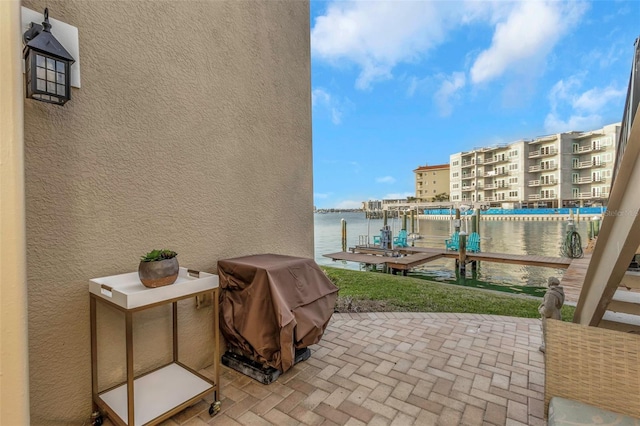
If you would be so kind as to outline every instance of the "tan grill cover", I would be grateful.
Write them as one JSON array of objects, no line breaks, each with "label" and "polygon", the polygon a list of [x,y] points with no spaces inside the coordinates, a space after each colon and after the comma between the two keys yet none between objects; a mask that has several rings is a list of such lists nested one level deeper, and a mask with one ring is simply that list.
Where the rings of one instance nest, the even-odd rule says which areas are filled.
[{"label": "tan grill cover", "polygon": [[243,355],[284,372],[294,365],[295,348],[306,348],[320,340],[334,310],[338,289],[312,259],[272,254],[263,254],[217,261],[221,289],[220,302],[220,329],[230,347],[238,349]]}]

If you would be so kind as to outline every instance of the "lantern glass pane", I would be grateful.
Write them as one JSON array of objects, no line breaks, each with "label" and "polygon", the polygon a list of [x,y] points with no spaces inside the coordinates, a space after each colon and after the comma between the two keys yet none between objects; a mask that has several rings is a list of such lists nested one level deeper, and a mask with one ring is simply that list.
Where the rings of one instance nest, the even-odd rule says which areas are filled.
[{"label": "lantern glass pane", "polygon": [[56,80],[56,75],[55,71],[52,71],[48,70],[47,73],[47,77],[46,79],[51,82],[57,81]]},{"label": "lantern glass pane", "polygon": [[57,84],[57,94],[61,96],[65,96],[65,86],[62,84]]},{"label": "lantern glass pane", "polygon": [[38,67],[43,67],[43,69],[46,65],[45,57],[36,54],[36,63]]},{"label": "lantern glass pane", "polygon": [[45,79],[46,77],[46,72],[45,68],[37,67],[37,78],[41,79]]},{"label": "lantern glass pane", "polygon": [[37,82],[37,90],[41,91],[45,91],[46,89],[46,81],[42,79],[38,79]]},{"label": "lantern glass pane", "polygon": [[60,61],[56,61],[56,68],[57,72],[64,73],[65,71],[65,63]]},{"label": "lantern glass pane", "polygon": [[51,58],[46,58],[47,64],[47,69],[51,70],[55,70],[55,60]]},{"label": "lantern glass pane", "polygon": [[56,82],[59,84],[65,84],[65,74],[63,73],[57,73],[57,77]]},{"label": "lantern glass pane", "polygon": [[56,94],[56,86],[55,82],[47,82],[47,92],[52,94]]}]

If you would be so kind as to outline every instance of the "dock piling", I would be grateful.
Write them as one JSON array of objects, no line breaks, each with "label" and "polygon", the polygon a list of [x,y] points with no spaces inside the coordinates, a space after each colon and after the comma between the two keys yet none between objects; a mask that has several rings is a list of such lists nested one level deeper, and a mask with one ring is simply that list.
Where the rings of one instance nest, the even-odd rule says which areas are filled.
[{"label": "dock piling", "polygon": [[458,267],[461,275],[464,275],[466,272],[466,241],[467,233],[463,231],[459,233],[459,250]]},{"label": "dock piling", "polygon": [[471,231],[472,233],[476,233],[477,231],[477,219],[476,212],[477,214],[477,209],[474,209],[474,210],[471,217]]},{"label": "dock piling", "polygon": [[347,251],[347,223],[345,219],[343,219],[345,218],[341,219],[341,227],[342,233],[341,237],[342,247],[342,251],[345,252]]},{"label": "dock piling", "polygon": [[598,216],[594,216],[593,219],[593,234],[594,238],[598,236],[600,227],[600,217]]},{"label": "dock piling", "polygon": [[411,232],[412,234],[415,233],[415,211],[413,210],[411,210]]}]

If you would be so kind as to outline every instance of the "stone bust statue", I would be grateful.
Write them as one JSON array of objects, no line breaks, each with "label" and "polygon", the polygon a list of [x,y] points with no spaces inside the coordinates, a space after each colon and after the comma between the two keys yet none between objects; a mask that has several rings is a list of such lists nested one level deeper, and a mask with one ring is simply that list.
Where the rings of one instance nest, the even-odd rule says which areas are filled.
[{"label": "stone bust statue", "polygon": [[555,277],[548,277],[548,289],[545,294],[543,301],[539,306],[538,311],[541,315],[543,335],[543,341],[539,351],[545,352],[546,320],[548,318],[560,320],[561,318],[561,311],[565,298],[564,292],[559,280]]}]

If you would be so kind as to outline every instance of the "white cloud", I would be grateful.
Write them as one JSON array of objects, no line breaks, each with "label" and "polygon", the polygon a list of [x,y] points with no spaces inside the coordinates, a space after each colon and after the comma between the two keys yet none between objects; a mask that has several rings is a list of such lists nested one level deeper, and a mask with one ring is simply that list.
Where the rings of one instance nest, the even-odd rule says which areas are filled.
[{"label": "white cloud", "polygon": [[[471,68],[470,79],[474,84],[490,81],[511,70],[526,75],[537,75],[544,69],[546,57],[562,37],[574,27],[587,8],[587,3],[581,0],[565,2],[553,0],[489,1],[466,0],[457,2],[439,1],[334,1],[329,3],[324,14],[316,18],[311,31],[311,46],[314,59],[319,59],[339,67],[355,65],[359,73],[355,84],[358,89],[368,89],[375,83],[393,78],[393,70],[399,63],[416,63],[425,57],[431,50],[445,42],[450,31],[475,22],[486,22],[495,28],[491,45],[479,54]],[[419,80],[412,79],[407,94],[412,97],[418,87]]]},{"label": "white cloud", "polygon": [[385,199],[404,199],[411,196],[415,196],[415,193],[411,192],[406,192],[402,193],[391,193],[387,194],[382,198]]},{"label": "white cloud", "polygon": [[566,81],[562,80],[558,81],[551,89],[549,95],[550,104],[553,112],[557,109],[559,105],[565,102],[570,102],[573,95],[576,89],[580,87],[581,83],[580,77],[574,75],[569,77]]},{"label": "white cloud", "polygon": [[550,113],[546,116],[544,125],[546,130],[549,134],[573,131],[584,131],[598,128],[602,126],[602,117],[596,114],[588,115],[571,115],[568,119],[562,120],[556,113]]},{"label": "white cloud", "polygon": [[362,207],[362,201],[348,200],[344,200],[342,201],[337,203],[334,208],[341,209],[357,209]]},{"label": "white cloud", "polygon": [[612,105],[617,106],[626,94],[626,90],[616,88],[611,85],[604,88],[594,87],[585,91],[581,91],[582,81],[579,76],[572,76],[565,80],[558,81],[549,92],[550,110],[545,119],[545,130],[549,133],[556,133],[570,131],[583,131],[597,128],[603,125],[603,114],[611,110]]},{"label": "white cloud", "polygon": [[471,68],[471,80],[475,83],[487,82],[500,76],[510,69],[522,74],[537,73],[544,64],[544,60],[562,36],[575,26],[586,9],[585,2],[570,2],[527,0],[514,3],[514,7],[504,19],[497,23],[491,46],[480,54]]},{"label": "white cloud", "polygon": [[465,86],[466,80],[463,72],[454,72],[451,76],[445,77],[439,89],[434,95],[434,99],[439,110],[440,116],[449,116],[452,112],[453,108],[451,104],[452,98],[454,99],[458,97],[456,95],[459,90]]},{"label": "white cloud", "polygon": [[331,118],[332,123],[336,125],[340,124],[342,122],[342,118],[346,110],[350,107],[350,103],[348,100],[344,102],[337,99],[323,88],[316,88],[312,90],[312,106],[318,108],[325,108],[328,112]]},{"label": "white cloud", "polygon": [[314,193],[314,198],[319,199],[327,199],[332,194],[328,193]]},{"label": "white cloud", "polygon": [[383,176],[385,177],[380,177],[376,178],[376,182],[379,183],[387,183],[391,184],[396,182],[396,179],[391,176]]},{"label": "white cloud", "polygon": [[361,69],[355,85],[360,89],[369,89],[372,83],[390,79],[395,65],[401,62],[413,62],[430,49],[444,41],[447,11],[452,8],[444,2],[419,1],[415,2],[393,1],[360,1],[358,2],[336,2],[329,4],[325,15],[317,17],[311,32],[311,45],[314,56],[335,64],[345,60],[349,63],[355,64]]},{"label": "white cloud", "polygon": [[613,100],[618,99],[626,95],[626,91],[621,89],[617,89],[611,86],[610,86],[603,89],[595,88],[589,90],[583,93],[573,101],[573,107],[579,110],[588,111],[599,111]]}]

